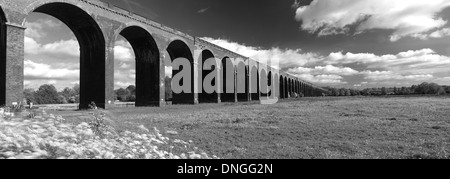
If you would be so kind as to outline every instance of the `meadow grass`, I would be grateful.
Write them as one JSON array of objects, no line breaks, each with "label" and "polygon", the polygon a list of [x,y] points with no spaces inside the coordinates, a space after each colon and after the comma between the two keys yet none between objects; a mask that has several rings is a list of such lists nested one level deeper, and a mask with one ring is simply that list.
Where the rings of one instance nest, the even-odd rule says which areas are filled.
[{"label": "meadow grass", "polygon": [[[325,98],[305,98],[298,100],[286,100],[274,105],[262,105],[255,103],[232,103],[189,105],[177,105],[160,108],[118,108],[106,111],[110,123],[117,131],[126,131],[139,132],[138,126],[143,126],[150,129],[156,127],[165,135],[171,136],[187,141],[209,153],[216,155],[221,158],[240,159],[275,159],[323,158],[327,159],[392,158],[408,159],[437,158],[450,158],[450,97],[396,97],[392,98],[378,97],[359,97],[347,98],[327,97]],[[61,115],[70,123],[79,123],[87,115],[81,111],[59,111],[54,114]]]}]

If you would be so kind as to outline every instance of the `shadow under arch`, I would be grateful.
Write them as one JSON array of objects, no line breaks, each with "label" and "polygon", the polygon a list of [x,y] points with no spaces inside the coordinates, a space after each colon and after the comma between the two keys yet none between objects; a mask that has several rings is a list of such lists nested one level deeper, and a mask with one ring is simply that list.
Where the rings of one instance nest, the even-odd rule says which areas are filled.
[{"label": "shadow under arch", "polygon": [[280,76],[279,83],[280,87],[279,85],[279,97],[280,99],[284,99],[285,97],[285,85],[284,78],[281,74]]},{"label": "shadow under arch", "polygon": [[158,47],[152,35],[146,30],[141,27],[137,26],[130,26],[123,29],[119,34],[124,37],[129,42],[132,47],[134,51],[136,63],[136,106],[159,106],[160,90],[160,66],[161,64],[160,59],[160,55]]},{"label": "shadow under arch", "polygon": [[250,93],[251,97],[251,100],[260,100],[260,74],[258,68],[255,66],[254,65],[251,69],[250,73],[251,77],[251,89]]},{"label": "shadow under arch", "polygon": [[273,94],[275,90],[273,82],[274,82],[272,71],[269,70],[267,73],[267,86],[268,90],[267,92],[269,93],[265,93],[267,94],[265,95],[269,97],[272,96],[272,92]]},{"label": "shadow under arch", "polygon": [[102,31],[97,23],[88,13],[76,6],[68,3],[58,2],[52,2],[50,3],[42,4],[30,12],[43,13],[55,17],[68,26],[74,34],[78,41],[80,48],[80,105],[80,109],[88,109],[90,103],[94,102],[98,107],[105,108],[105,70],[105,40]]},{"label": "shadow under arch", "polygon": [[[188,45],[184,42],[180,40],[174,40],[168,45],[167,49],[166,49],[171,59],[172,63],[173,63],[175,59],[182,58],[187,59],[190,63],[191,67],[190,74],[192,79],[188,79],[184,78],[183,79],[180,83],[191,83],[191,92],[189,93],[185,93],[183,92],[179,94],[173,93],[172,104],[193,104],[197,103],[197,102],[195,98],[194,87],[194,62],[192,53]],[[177,75],[177,74],[183,70],[182,67],[178,70],[172,70],[172,77]]]},{"label": "shadow under arch", "polygon": [[286,77],[284,77],[284,98],[287,98],[285,99],[289,98],[289,88],[290,86],[288,82],[288,78]]},{"label": "shadow under arch", "polygon": [[236,98],[235,93],[236,87],[235,89],[236,79],[235,68],[233,63],[231,59],[228,57],[224,57],[222,60],[222,73],[223,85],[221,97],[221,101],[224,102],[235,102]]},{"label": "shadow under arch", "polygon": [[237,98],[238,102],[245,102],[249,101],[249,77],[249,72],[248,67],[243,61],[239,61],[236,68],[236,75],[237,73],[236,80]]},{"label": "shadow under arch", "polygon": [[3,7],[0,7],[0,72],[0,106],[2,106],[6,105],[6,56],[6,49],[7,51],[6,42],[6,25],[7,19],[6,21],[6,16],[3,11]]}]

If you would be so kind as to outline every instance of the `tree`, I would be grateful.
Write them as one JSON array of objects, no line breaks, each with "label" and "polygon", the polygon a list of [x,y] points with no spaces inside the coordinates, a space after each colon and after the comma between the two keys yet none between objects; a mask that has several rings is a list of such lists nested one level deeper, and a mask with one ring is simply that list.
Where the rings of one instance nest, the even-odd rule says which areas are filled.
[{"label": "tree", "polygon": [[66,98],[64,99],[69,99],[74,96],[76,96],[75,90],[71,89],[73,88],[66,87],[61,93],[60,91],[60,95],[64,96]]},{"label": "tree", "polygon": [[437,93],[437,95],[443,95],[447,94],[447,93],[444,87],[440,87]]},{"label": "tree", "polygon": [[445,89],[446,93],[450,93],[450,86],[446,86]]},{"label": "tree", "polygon": [[406,87],[402,87],[400,91],[400,94],[403,95],[408,95],[412,94],[412,90],[411,89]]},{"label": "tree", "polygon": [[341,88],[340,90],[339,88],[339,96],[346,96],[347,92],[346,94],[346,89],[345,88]]},{"label": "tree", "polygon": [[61,99],[59,97],[58,93],[56,89],[53,85],[46,85],[48,84],[40,86],[40,87],[38,91],[36,91],[35,95],[35,99],[38,105],[39,104],[58,104],[62,103]]},{"label": "tree", "polygon": [[387,89],[386,87],[382,87],[381,90],[381,95],[387,95],[388,94]]},{"label": "tree", "polygon": [[121,88],[117,90],[116,89],[115,93],[117,97],[117,100],[122,101],[126,101],[129,95],[130,95],[128,90]]},{"label": "tree", "polygon": [[35,90],[33,89],[25,89],[23,93],[24,94],[24,98],[27,100],[27,104],[34,103],[36,104],[35,95]]},{"label": "tree", "polygon": [[365,88],[362,92],[362,95],[367,96],[373,95],[372,94],[371,92],[372,90],[368,88],[366,90]]},{"label": "tree", "polygon": [[129,92],[129,98],[131,96],[135,96],[136,94],[136,87],[133,85],[131,85],[126,88]]},{"label": "tree", "polygon": [[340,93],[338,89],[334,88],[332,89],[331,90],[331,95],[334,96],[340,96]]},{"label": "tree", "polygon": [[75,87],[74,85],[73,89],[76,95],[79,95],[80,93],[80,85],[79,84],[75,84]]},{"label": "tree", "polygon": [[345,89],[345,96],[351,96],[351,92],[350,89]]}]

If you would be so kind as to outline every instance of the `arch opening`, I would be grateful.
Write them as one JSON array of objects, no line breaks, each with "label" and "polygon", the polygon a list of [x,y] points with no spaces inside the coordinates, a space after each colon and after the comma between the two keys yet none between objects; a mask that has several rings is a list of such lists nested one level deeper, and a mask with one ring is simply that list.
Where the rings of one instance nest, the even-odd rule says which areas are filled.
[{"label": "arch opening", "polygon": [[[78,86],[74,87],[73,90],[77,89],[77,100],[79,109],[88,109],[93,101],[97,107],[106,108],[106,100],[105,56],[106,52],[104,35],[98,24],[88,13],[76,6],[68,3],[56,2],[44,4],[27,14],[27,19],[33,18],[37,14],[44,14],[56,19],[63,23],[65,28],[70,29],[74,37],[67,41],[56,41],[51,45],[55,48],[59,47],[65,51],[63,53],[69,54],[80,61],[68,65],[66,61],[61,61],[64,57],[55,56],[55,60],[61,60],[57,62],[46,61],[49,59],[41,59],[43,63],[47,63],[48,67],[46,73],[38,75],[37,78],[48,79],[48,83],[50,87],[54,84],[62,85],[59,82],[70,78],[65,76],[69,72],[71,79],[76,77]],[[45,45],[35,44],[38,47],[37,52],[43,52],[40,50],[45,49]],[[54,33],[55,37],[58,37],[58,33],[53,32],[54,28],[46,31]],[[55,70],[53,65],[58,63],[66,65],[60,65]],[[26,62],[24,62],[27,67],[27,64],[33,66],[33,62]],[[25,74],[30,73],[25,67]],[[57,49],[50,52],[61,52]],[[31,71],[32,75],[37,71]],[[63,92],[70,88],[67,87]],[[31,39],[25,39],[29,42]],[[31,77],[36,79],[36,76]],[[72,85],[76,83],[73,81]]]},{"label": "arch opening", "polygon": [[284,78],[281,74],[279,81],[279,86],[280,84],[279,91],[279,96],[280,94],[279,98],[281,99],[284,99],[285,98],[285,94],[284,96],[285,92]]},{"label": "arch opening", "polygon": [[[180,40],[173,40],[166,49],[170,57],[172,62],[179,58],[183,58],[188,60],[191,66],[192,67],[193,67],[194,61],[192,53],[188,45],[184,42]],[[188,93],[182,92],[178,94],[176,93],[172,93],[172,104],[194,104],[196,103],[194,90],[194,70],[195,69],[191,68],[190,73],[191,78],[190,79],[184,78],[180,81],[180,85],[184,85],[184,83],[190,83],[190,93]],[[172,69],[172,77],[176,76],[179,73],[183,70],[182,66],[179,70]],[[172,91],[174,90],[169,90]]]},{"label": "arch opening", "polygon": [[290,87],[288,82],[289,82],[286,76],[284,79],[284,88],[285,90],[284,94],[284,98],[287,99],[289,98],[289,87]]},{"label": "arch opening", "polygon": [[272,92],[273,94],[275,90],[274,84],[272,84],[273,82],[273,78],[272,71],[269,71],[267,75],[267,83],[268,87],[267,87],[268,89],[268,93],[266,94],[268,97],[272,96]]},{"label": "arch opening", "polygon": [[245,64],[244,62],[239,62],[236,70],[237,72],[236,80],[237,82],[237,87],[236,85],[237,93],[237,100],[240,102],[244,102],[249,101],[249,73],[248,68]]},{"label": "arch opening", "polygon": [[[129,67],[132,66],[124,62],[122,68],[129,68],[130,72],[135,72],[135,89],[130,89],[131,98],[134,98],[135,106],[159,106],[160,90],[160,55],[158,47],[155,40],[150,33],[146,30],[140,27],[136,26],[131,26],[124,29],[120,32],[120,36],[121,36],[127,40],[131,46],[133,50],[135,58],[135,69]],[[131,88],[134,86],[128,86]]]},{"label": "arch opening", "polygon": [[260,75],[257,67],[255,66],[253,66],[251,70],[251,89],[250,93],[251,97],[251,100],[260,100]]},{"label": "arch opening", "polygon": [[[199,68],[199,70],[202,70],[202,81],[201,79],[202,84],[202,88],[201,93],[198,94],[198,97],[199,103],[216,103],[220,102],[219,97],[220,97],[216,90],[215,92],[210,93],[206,92],[204,87],[205,87],[204,83],[206,78],[209,74],[215,72],[213,71],[217,70],[217,66],[214,65],[211,69],[212,70],[207,70],[202,67],[203,68]],[[203,64],[204,66],[208,59],[215,59],[215,57],[213,53],[209,50],[203,50],[201,54],[202,65]],[[218,86],[217,81],[218,83],[218,79],[213,79],[209,85],[217,87]]]},{"label": "arch opening", "polygon": [[222,59],[222,72],[223,85],[221,97],[221,101],[224,102],[235,102],[236,98],[235,93],[236,89],[235,86],[236,82],[236,78],[235,69],[232,60],[228,57],[226,57]]},{"label": "arch opening", "polygon": [[2,8],[0,6],[0,70],[2,71],[0,74],[0,106],[2,106],[6,105],[6,57],[6,30],[6,17],[4,13]]}]

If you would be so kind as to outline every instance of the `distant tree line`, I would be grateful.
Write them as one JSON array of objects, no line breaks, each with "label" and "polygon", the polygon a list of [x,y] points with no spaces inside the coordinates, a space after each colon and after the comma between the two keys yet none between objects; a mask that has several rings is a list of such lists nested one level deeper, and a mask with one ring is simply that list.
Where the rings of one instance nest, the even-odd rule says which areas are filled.
[{"label": "distant tree line", "polygon": [[25,89],[23,93],[24,97],[27,102],[27,104],[33,103],[34,104],[60,104],[79,103],[80,86],[79,85],[75,85],[75,86],[71,88],[67,87],[62,91],[58,92],[55,86],[46,84],[41,86],[40,86],[38,90],[36,91],[33,89]]},{"label": "distant tree line", "polygon": [[121,101],[124,102],[134,102],[136,99],[136,87],[133,85],[131,85],[126,88],[122,88],[115,90],[115,100]]},{"label": "distant tree line", "polygon": [[[136,98],[136,86],[132,85],[130,85],[130,86],[124,89],[125,88],[122,88],[115,90],[115,100],[116,100],[124,102],[135,102]],[[172,79],[169,77],[165,77],[165,100],[167,101],[171,101],[172,99],[172,92],[171,85]]]},{"label": "distant tree line", "polygon": [[435,83],[429,83],[425,82],[419,85],[414,85],[410,87],[398,87],[388,88],[384,87],[380,88],[368,88],[361,90],[357,89],[335,88],[329,88],[331,87],[325,88],[328,90],[327,95],[330,96],[375,96],[398,95],[441,95],[450,94],[450,86],[441,86]]},{"label": "distant tree line", "polygon": [[[363,90],[342,88],[335,88],[327,87],[327,96],[374,96],[397,95],[441,95],[450,94],[450,86],[441,86],[435,83],[429,83],[425,82],[419,85],[414,85],[410,87],[398,87],[388,88],[384,87],[380,88],[367,88]],[[71,88],[68,87],[63,90],[58,92],[55,86],[46,84],[39,87],[37,91],[33,89],[25,89],[23,93],[28,104],[32,103],[35,104],[64,104],[79,103],[80,87],[78,84]],[[126,102],[134,102],[136,99],[136,88],[133,84],[128,87],[115,90],[115,100]],[[166,76],[165,80],[166,88],[165,87],[166,101],[172,101],[171,82],[171,78]]]}]

